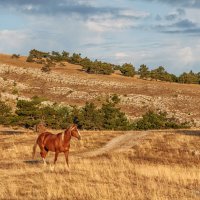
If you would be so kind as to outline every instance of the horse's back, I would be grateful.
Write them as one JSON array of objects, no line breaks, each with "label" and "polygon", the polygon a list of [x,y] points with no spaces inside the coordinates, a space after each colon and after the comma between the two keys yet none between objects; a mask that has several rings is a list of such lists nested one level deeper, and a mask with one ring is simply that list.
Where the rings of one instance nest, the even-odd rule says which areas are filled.
[{"label": "horse's back", "polygon": [[54,151],[54,150],[59,143],[62,133],[54,134],[53,134],[49,132],[43,132],[45,133],[41,133],[38,137],[37,142],[39,146],[41,146],[45,147],[50,150]]},{"label": "horse's back", "polygon": [[37,139],[37,142],[39,145],[43,143],[46,139],[47,138],[52,136],[55,135],[49,132],[44,132],[40,134]]}]

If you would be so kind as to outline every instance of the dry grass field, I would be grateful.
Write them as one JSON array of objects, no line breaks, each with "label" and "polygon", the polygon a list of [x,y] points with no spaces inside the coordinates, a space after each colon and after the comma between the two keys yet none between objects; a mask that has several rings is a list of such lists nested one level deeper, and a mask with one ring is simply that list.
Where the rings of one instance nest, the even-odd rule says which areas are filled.
[{"label": "dry grass field", "polygon": [[[33,199],[37,200],[44,199],[64,199],[91,200],[95,199],[104,200],[130,200],[134,199],[138,200],[142,199],[147,200],[165,200],[169,199],[194,200],[200,199],[200,130],[155,131],[141,132],[114,132],[104,131],[102,132],[82,131],[82,141],[72,139],[70,153],[70,171],[66,171],[64,164],[64,155],[60,154],[58,158],[58,163],[54,172],[51,169],[54,153],[50,153],[47,158],[48,164],[45,168],[42,164],[38,148],[37,150],[36,161],[31,159],[32,146],[38,134],[27,130],[20,134],[12,134],[1,127],[0,136],[0,199],[4,200],[11,199]],[[115,142],[115,147],[106,152],[102,151],[102,153],[95,156],[87,157],[88,152],[94,152],[104,146],[110,144],[114,145],[112,141],[116,141],[116,137],[121,138],[126,138],[126,134],[130,136],[129,141],[133,140],[132,146],[124,139],[119,143]],[[129,148],[120,148],[127,144]],[[142,134],[142,137],[135,137]],[[131,140],[130,134],[133,135]]]},{"label": "dry grass field", "polygon": [[145,131],[141,132],[135,131],[130,132],[116,131],[81,131],[82,141],[72,139],[69,159],[70,163],[70,171],[66,170],[64,156],[60,154],[55,170],[51,170],[54,154],[50,152],[47,157],[48,165],[44,168],[38,148],[35,161],[31,159],[33,145],[37,137],[37,133],[29,130],[16,129],[11,131],[5,127],[0,127],[0,200],[21,200],[25,199],[36,200],[44,199],[51,200],[61,199],[66,200],[133,200],[195,200],[200,199],[200,114],[200,94],[199,85],[192,85],[143,80],[136,78],[124,77],[117,73],[110,75],[100,75],[88,74],[81,70],[81,66],[64,63],[64,66],[57,65],[49,74],[41,72],[42,64],[26,63],[26,57],[22,56],[18,59],[12,59],[10,55],[0,54],[0,99],[6,102],[13,107],[18,99],[29,99],[35,95],[42,97],[49,103],[55,102],[66,105],[70,104],[81,106],[87,101],[101,105],[109,94],[118,94],[121,100],[120,107],[130,118],[136,119],[150,109],[165,111],[171,116],[177,118],[182,122],[187,121],[194,122],[192,130]]}]

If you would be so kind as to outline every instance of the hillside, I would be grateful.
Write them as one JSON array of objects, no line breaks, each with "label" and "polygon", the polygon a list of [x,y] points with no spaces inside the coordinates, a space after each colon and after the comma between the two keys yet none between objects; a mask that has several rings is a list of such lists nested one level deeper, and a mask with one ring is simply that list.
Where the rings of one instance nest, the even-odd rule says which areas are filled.
[{"label": "hillside", "polygon": [[139,117],[148,110],[151,109],[166,111],[170,116],[174,116],[182,121],[194,121],[196,127],[200,127],[200,114],[199,110],[200,106],[200,94],[199,85],[171,83],[167,82],[142,80],[137,78],[138,77],[132,78],[124,77],[117,73],[110,75],[100,75],[88,74],[82,70],[82,66],[70,64],[65,62],[64,66],[58,65],[49,73],[45,73],[41,71],[42,65],[33,63],[26,63],[26,57],[21,57],[18,59],[12,59],[10,55],[1,55],[0,56],[0,85],[1,99],[13,104],[17,98],[28,99],[35,95],[45,98],[49,103],[54,102],[65,104],[78,105],[82,105],[87,101],[95,102],[97,105],[104,101],[107,95],[117,93],[121,99],[120,107],[130,118],[134,119]]}]

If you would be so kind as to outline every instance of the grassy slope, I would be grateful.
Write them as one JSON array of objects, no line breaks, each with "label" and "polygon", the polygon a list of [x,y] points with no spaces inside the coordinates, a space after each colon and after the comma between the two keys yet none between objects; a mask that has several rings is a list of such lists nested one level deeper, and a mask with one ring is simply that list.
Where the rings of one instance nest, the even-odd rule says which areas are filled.
[{"label": "grassy slope", "polygon": [[41,65],[26,62],[26,57],[22,57],[19,59],[11,59],[11,55],[1,55],[0,56],[0,65],[3,64],[18,66],[14,70],[10,70],[1,72],[4,67],[0,66],[1,76],[0,84],[1,98],[12,102],[19,96],[31,98],[34,95],[42,96],[51,101],[61,102],[65,104],[71,104],[82,105],[87,101],[92,101],[99,105],[103,102],[108,94],[117,93],[121,98],[121,102],[120,106],[131,118],[135,118],[139,117],[149,109],[157,109],[168,112],[171,116],[175,116],[183,121],[189,121],[194,120],[198,127],[200,127],[200,115],[199,111],[200,103],[200,94],[199,85],[192,85],[142,80],[135,78],[124,77],[117,73],[110,75],[101,75],[87,74],[81,70],[81,66],[65,63],[64,67],[57,65],[50,74],[43,74],[40,69]]},{"label": "grassy slope", "polygon": [[[75,155],[97,149],[104,145],[110,140],[116,136],[124,134],[123,132],[82,132],[83,138],[81,142],[72,139],[70,159],[70,174],[64,170],[64,156],[60,154],[55,172],[52,172],[49,167],[43,168],[42,163],[30,163],[32,146],[36,138],[36,133],[29,132],[19,135],[7,135],[0,132],[0,199],[83,199],[87,199],[91,200],[96,199],[127,199],[189,199],[194,200],[200,198],[200,161],[200,143],[198,130],[189,130],[185,131],[152,132],[132,148],[128,150],[119,153],[111,152],[92,158],[80,158]],[[8,101],[15,101],[9,96],[4,94],[11,94],[14,88],[18,88],[19,96],[30,97],[34,95],[44,96],[53,101],[83,105],[87,99],[98,102],[103,99],[105,94],[112,93],[118,93],[122,99],[122,104],[120,105],[124,111],[132,117],[139,116],[146,111],[149,107],[159,108],[167,111],[185,119],[193,119],[199,121],[200,117],[199,109],[200,105],[200,91],[198,85],[180,85],[180,84],[140,80],[136,78],[128,78],[115,74],[108,76],[87,74],[81,71],[81,67],[65,63],[66,67],[61,67],[57,66],[53,71],[69,82],[57,82],[57,79],[47,80],[43,79],[40,74],[37,78],[30,73],[20,74],[20,75],[15,72],[1,73],[2,81],[0,85],[1,97]],[[20,68],[40,69],[41,65],[34,64],[25,62],[26,57],[23,57],[18,60],[10,58],[10,55],[0,55],[0,64],[14,65]],[[56,91],[60,91],[59,88],[69,88],[74,95],[55,93],[51,92],[52,87],[56,87]],[[48,157],[48,161],[52,163],[53,157],[52,152]],[[24,84],[27,88],[23,90],[20,84]],[[93,99],[89,98],[94,94],[99,94]],[[37,159],[40,160],[39,153],[37,151]],[[1,126],[0,130],[4,130]]]}]

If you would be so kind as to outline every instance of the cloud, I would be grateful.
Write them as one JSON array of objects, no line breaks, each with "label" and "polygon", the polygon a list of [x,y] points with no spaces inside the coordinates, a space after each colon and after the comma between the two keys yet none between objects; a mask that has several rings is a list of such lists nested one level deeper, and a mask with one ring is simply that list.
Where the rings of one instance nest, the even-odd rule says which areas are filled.
[{"label": "cloud", "polygon": [[130,19],[117,17],[113,17],[112,15],[105,15],[103,16],[98,16],[92,17],[92,18],[87,20],[86,25],[91,31],[98,32],[104,32],[109,31],[120,30],[130,28],[136,26],[137,23],[134,21]]},{"label": "cloud", "polygon": [[189,65],[193,64],[193,63],[195,60],[195,58],[193,54],[192,49],[191,47],[185,47],[181,49],[180,49],[178,53],[180,61],[181,59],[184,64],[185,65]]},{"label": "cloud", "polygon": [[129,55],[127,53],[123,52],[119,52],[115,53],[116,60],[117,59],[121,59],[129,57]]},{"label": "cloud", "polygon": [[186,15],[186,13],[184,9],[179,9],[181,8],[177,9],[176,11],[172,12],[165,16],[165,19],[169,21],[174,21],[178,19],[180,19]]},{"label": "cloud", "polygon": [[5,9],[5,6],[13,11],[21,14],[25,14],[29,16],[33,16],[36,19],[41,16],[54,17],[67,17],[71,19],[75,19],[79,21],[84,21],[88,29],[95,32],[102,32],[115,30],[119,29],[121,30],[127,28],[135,27],[136,21],[137,20],[143,19],[151,15],[149,13],[144,11],[140,11],[131,9],[125,7],[107,6],[98,6],[87,0],[41,0],[12,0],[14,1],[9,0],[3,1],[5,0],[0,0],[0,9]]},{"label": "cloud", "polygon": [[183,19],[185,20],[180,20],[177,22],[175,22],[171,24],[166,24],[158,25],[154,27],[157,31],[164,33],[174,34],[176,33],[191,34],[196,35],[198,36],[200,32],[200,28],[199,24],[193,22],[188,19]]},{"label": "cloud", "polygon": [[[0,30],[0,41],[1,45],[0,48],[0,52],[5,53],[12,53],[21,52],[24,47],[31,41],[32,36],[28,31],[12,30],[8,30],[4,29],[6,30]],[[11,48],[13,52],[10,52]]]},{"label": "cloud", "polygon": [[143,11],[137,11],[129,9],[124,9],[119,11],[119,16],[126,17],[130,18],[137,19],[145,18],[150,16],[150,13]]},{"label": "cloud", "polygon": [[36,15],[37,14],[54,16],[57,15],[65,15],[67,16],[76,15],[86,19],[91,18],[89,17],[94,16],[99,15],[97,16],[106,15],[112,15],[116,18],[131,18],[138,19],[146,17],[150,14],[146,12],[136,11],[131,10],[124,7],[110,6],[112,7],[106,6],[98,6],[87,0],[58,0],[60,1],[54,0],[4,0],[0,0],[0,8],[6,9],[5,8],[5,7],[9,8],[14,11],[20,13],[32,15]]},{"label": "cloud", "polygon": [[[191,7],[200,8],[200,1],[198,0],[145,0],[143,1],[149,2],[162,3],[167,4],[172,6],[176,5],[175,6],[187,7]],[[134,0],[136,1],[138,0]]]},{"label": "cloud", "polygon": [[14,11],[25,14],[36,15],[34,14],[53,15],[68,15],[75,14],[79,15],[83,17],[87,17],[93,14],[110,13],[114,13],[118,11],[118,9],[113,7],[112,8],[106,7],[97,7],[90,4],[86,1],[70,0],[58,0],[60,1],[54,0],[5,0],[0,0],[0,7],[5,8],[5,7],[9,8]]}]

